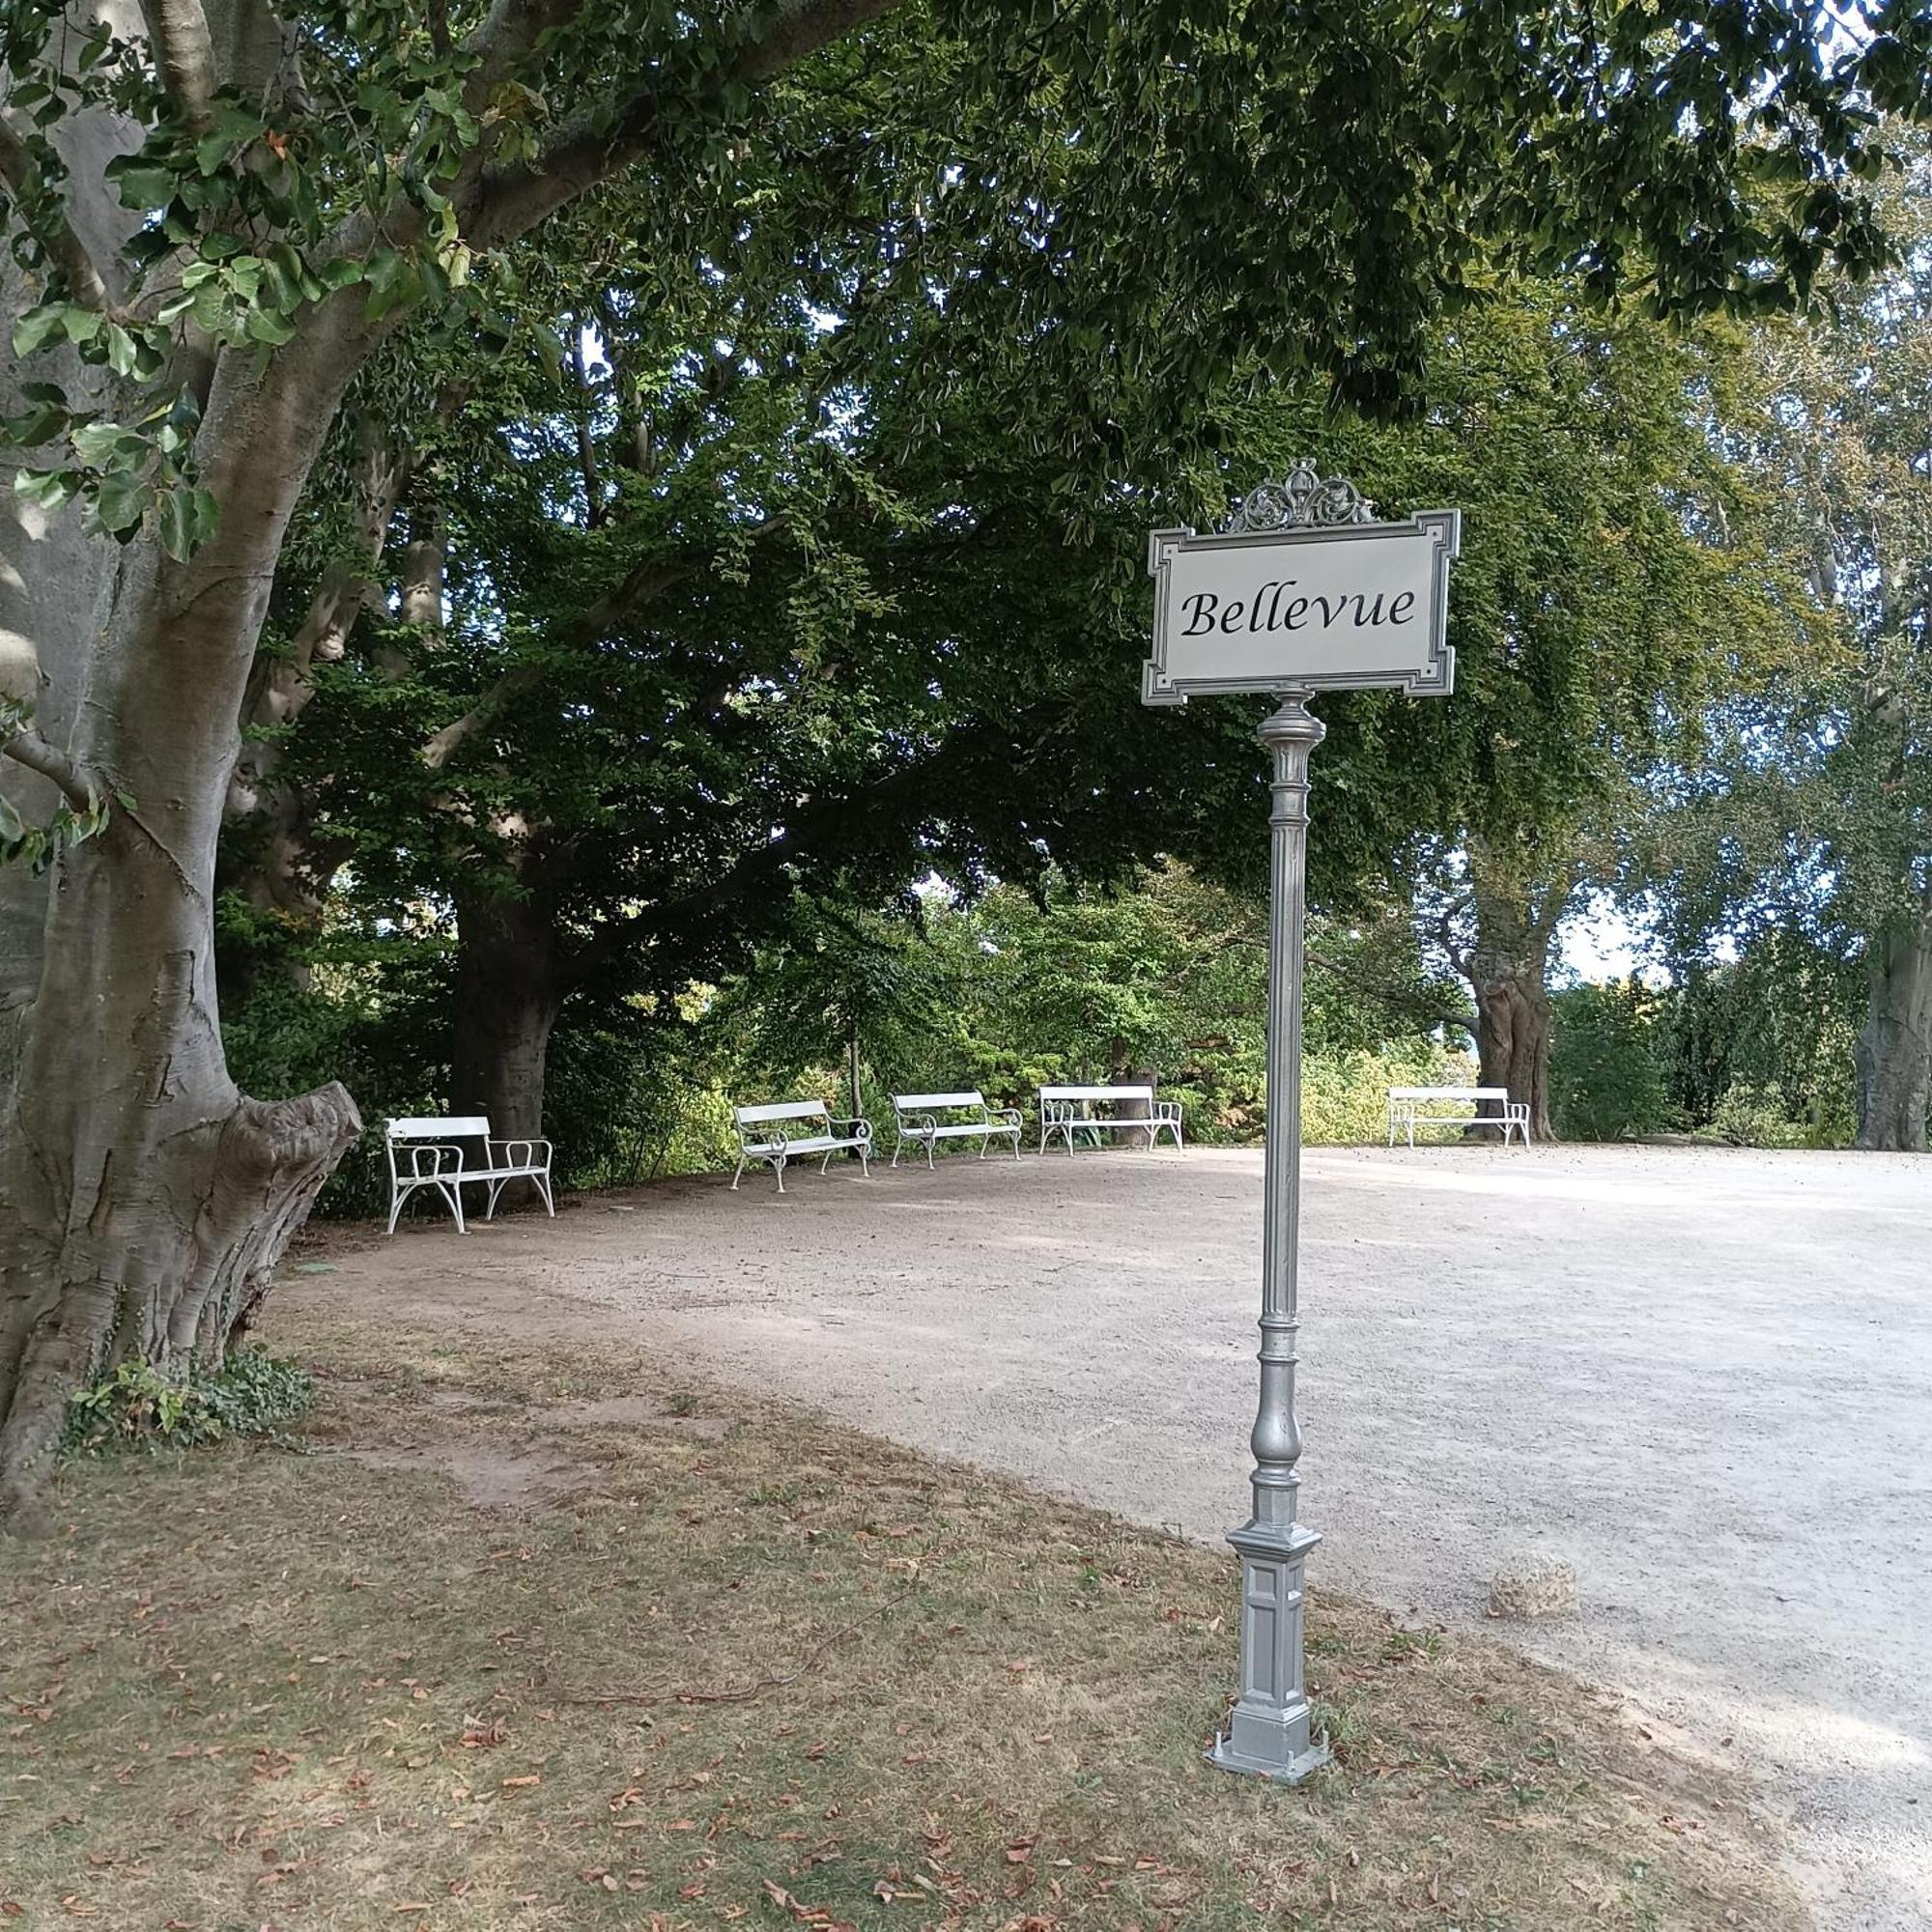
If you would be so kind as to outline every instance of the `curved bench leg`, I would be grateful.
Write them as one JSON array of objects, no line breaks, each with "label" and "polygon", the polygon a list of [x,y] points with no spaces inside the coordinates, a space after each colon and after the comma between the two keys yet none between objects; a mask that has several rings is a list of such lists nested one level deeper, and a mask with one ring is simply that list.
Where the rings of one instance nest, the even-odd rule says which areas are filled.
[{"label": "curved bench leg", "polygon": [[747,1155],[741,1154],[731,1186],[734,1191],[738,1188],[739,1182],[747,1163]]},{"label": "curved bench leg", "polygon": [[781,1195],[784,1194],[783,1173],[786,1162],[783,1156],[780,1156],[772,1162],[777,1181],[778,1191]]},{"label": "curved bench leg", "polygon": [[554,1219],[554,1208],[551,1179],[546,1173],[532,1177],[542,1195],[550,1217]]}]

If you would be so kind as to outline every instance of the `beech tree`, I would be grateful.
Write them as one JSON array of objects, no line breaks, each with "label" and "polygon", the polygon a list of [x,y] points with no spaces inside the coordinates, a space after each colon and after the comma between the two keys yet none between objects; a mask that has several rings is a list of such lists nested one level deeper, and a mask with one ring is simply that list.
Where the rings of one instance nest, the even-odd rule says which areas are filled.
[{"label": "beech tree", "polygon": [[[1297,442],[1353,477],[1388,515],[1446,502],[1463,508],[1463,552],[1452,575],[1448,636],[1457,652],[1457,692],[1440,705],[1363,694],[1323,706],[1337,725],[1321,755],[1314,888],[1325,910],[1351,918],[1412,917],[1430,953],[1466,986],[1464,1004],[1437,1003],[1434,1018],[1467,1029],[1477,1045],[1482,1079],[1529,1106],[1533,1133],[1548,1137],[1552,970],[1558,927],[1582,892],[1621,878],[1617,827],[1643,815],[1643,790],[1662,759],[1695,762],[1710,708],[1769,682],[1814,649],[1812,606],[1782,550],[1782,517],[1753,472],[1727,460],[1719,430],[1745,358],[1743,338],[1726,323],[1679,329],[1594,311],[1558,284],[1519,285],[1506,301],[1444,321],[1431,340],[1426,409],[1402,424],[1281,422],[1265,399],[1232,413],[1227,443],[1245,452]],[[1413,987],[1398,973],[1390,1009],[1413,1010]]]},{"label": "beech tree", "polygon": [[1785,540],[1820,611],[1834,623],[1838,648],[1758,694],[1742,695],[1715,717],[1710,758],[1667,774],[1655,851],[1672,955],[1693,966],[1719,945],[1770,941],[1773,956],[1834,960],[1863,980],[1864,1015],[1851,1057],[1858,1146],[1874,1151],[1924,1150],[1932,1099],[1932,438],[1924,405],[1932,376],[1932,163],[1919,155],[1886,211],[1901,243],[1896,267],[1861,291],[1848,291],[1831,327],[1766,326],[1757,331],[1747,382],[1750,409],[1731,420],[1732,454],[1776,493]]},{"label": "beech tree", "polygon": [[[216,1358],[261,1296],[279,1251],[359,1122],[339,1086],[268,1105],[237,1093],[221,1052],[212,939],[215,847],[257,642],[289,519],[351,380],[404,321],[440,315],[454,330],[491,327],[493,287],[538,226],[620,175],[643,186],[667,260],[703,213],[735,219],[732,185],[783,144],[821,149],[826,227],[868,222],[889,254],[977,248],[976,271],[948,276],[963,368],[999,355],[1093,400],[1087,434],[1105,442],[1111,398],[1133,389],[1171,399],[1143,416],[1184,452],[1190,400],[1241,358],[1321,368],[1352,396],[1390,397],[1414,364],[1430,314],[1504,253],[1579,266],[1599,294],[1634,284],[1661,313],[1790,304],[1832,257],[1856,266],[1880,252],[1863,183],[1881,163],[1864,103],[1923,105],[1929,23],[1903,3],[1840,10],[1828,45],[1808,6],[1368,5],[1333,14],[1192,0],[1139,7],[753,0],[702,16],[661,0],[287,6],[257,0],[148,0],[137,16],[79,0],[11,0],[1,18],[0,178],[7,189],[8,439],[27,454],[7,520],[3,747],[9,770],[0,986],[0,1517],[32,1500],[69,1392],[108,1357]],[[881,225],[867,153],[884,143],[927,159],[920,202]],[[833,103],[867,79],[878,121],[857,138]]]}]

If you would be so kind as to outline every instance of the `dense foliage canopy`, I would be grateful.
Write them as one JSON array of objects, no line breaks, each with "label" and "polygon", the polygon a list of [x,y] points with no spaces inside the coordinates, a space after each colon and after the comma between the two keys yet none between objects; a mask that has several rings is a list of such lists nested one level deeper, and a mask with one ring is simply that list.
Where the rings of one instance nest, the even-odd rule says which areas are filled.
[{"label": "dense foliage canopy", "polygon": [[[1679,714],[1697,701],[1688,640],[1721,636],[1730,588],[1679,440],[1651,438],[1695,377],[1657,327],[1785,310],[1889,259],[1874,197],[1898,118],[1932,110],[1932,18],[1901,0],[1833,9],[1515,0],[1510,5],[757,0],[701,13],[655,1],[150,1],[139,13],[7,0],[0,14],[8,504],[0,592],[0,749],[8,771],[0,871],[0,1520],[30,1497],[65,1395],[103,1359],[217,1360],[361,1120],[340,1081],[262,1102],[235,1085],[215,976],[219,905],[230,1035],[301,1060],[253,1000],[339,1003],[304,1037],[349,1038],[342,1012],[423,991],[446,1019],[413,1065],[519,1127],[541,1109],[552,1034],[605,1037],[783,943],[801,903],[872,917],[939,866],[957,883],[1117,877],[1165,848],[1228,883],[1257,760],[1238,713],[1146,724],[1131,706],[1141,535],[1151,522],[1211,521],[1236,484],[1310,446],[1353,458],[1392,508],[1456,490],[1490,523],[1492,565],[1471,571],[1469,701],[1431,723],[1353,707],[1355,767],[1332,758],[1328,896],[1378,900],[1418,823],[1497,848],[1499,792],[1557,815],[1652,730],[1601,650]],[[1470,972],[1488,1059],[1521,979]],[[1334,402],[1410,422],[1378,451],[1320,414]],[[1616,299],[1645,321],[1585,319]]]}]

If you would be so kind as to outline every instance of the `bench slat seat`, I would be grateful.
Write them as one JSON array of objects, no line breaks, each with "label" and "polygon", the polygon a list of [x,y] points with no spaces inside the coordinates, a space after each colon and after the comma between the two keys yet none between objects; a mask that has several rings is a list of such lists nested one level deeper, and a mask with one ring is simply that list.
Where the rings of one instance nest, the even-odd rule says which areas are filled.
[{"label": "bench slat seat", "polygon": [[[821,1173],[825,1173],[833,1153],[846,1149],[858,1152],[864,1177],[868,1179],[872,1133],[869,1122],[861,1117],[832,1117],[824,1101],[795,1101],[732,1107],[733,1120],[739,1142],[739,1159],[731,1186],[735,1190],[748,1164],[760,1160],[773,1168],[779,1193],[784,1194],[783,1170],[792,1158],[822,1154]],[[785,1132],[783,1122],[801,1122],[803,1132]]]},{"label": "bench slat seat", "polygon": [[[953,1092],[894,1095],[895,1142],[892,1164],[895,1169],[906,1144],[924,1148],[930,1171],[936,1144],[941,1140],[980,1138],[981,1159],[985,1157],[993,1137],[1009,1137],[1016,1161],[1019,1157],[1023,1120],[1017,1108],[991,1108],[979,1089]],[[943,1115],[966,1116],[959,1119],[941,1119]]]},{"label": "bench slat seat", "polygon": [[[503,1189],[514,1179],[528,1179],[538,1190],[551,1216],[555,1216],[551,1177],[553,1143],[540,1137],[503,1138],[492,1136],[488,1117],[403,1117],[390,1120],[385,1126],[385,1147],[392,1186],[392,1199],[387,1231],[392,1236],[408,1195],[423,1187],[434,1191],[450,1209],[459,1233],[468,1234],[460,1189],[475,1182],[489,1188],[485,1218],[491,1220]],[[468,1165],[465,1143],[482,1142],[483,1165]]]},{"label": "bench slat seat", "polygon": [[[1156,1099],[1153,1086],[1077,1085],[1056,1084],[1039,1087],[1039,1152],[1057,1136],[1063,1138],[1070,1155],[1074,1150],[1076,1132],[1145,1132],[1150,1151],[1163,1132],[1171,1134],[1177,1151],[1182,1147],[1180,1103]],[[1144,1115],[1096,1114],[1095,1106],[1133,1103],[1145,1108]]]},{"label": "bench slat seat", "polygon": [[1510,1100],[1507,1088],[1483,1086],[1399,1086],[1388,1088],[1388,1145],[1394,1147],[1398,1133],[1406,1132],[1407,1145],[1413,1148],[1416,1127],[1434,1125],[1496,1129],[1505,1148],[1516,1135],[1528,1148],[1529,1105]]}]

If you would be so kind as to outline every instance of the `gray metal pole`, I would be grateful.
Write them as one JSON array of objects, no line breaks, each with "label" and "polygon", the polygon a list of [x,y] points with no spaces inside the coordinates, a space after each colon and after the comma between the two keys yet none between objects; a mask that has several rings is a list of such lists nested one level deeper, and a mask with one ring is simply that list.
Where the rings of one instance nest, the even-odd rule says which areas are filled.
[{"label": "gray metal pole", "polygon": [[1295,1410],[1300,1139],[1300,1051],[1310,756],[1326,732],[1306,706],[1307,692],[1293,692],[1259,730],[1272,756],[1267,1075],[1260,1397],[1252,1437],[1252,1520],[1228,1537],[1241,1560],[1240,1677],[1228,1729],[1208,1755],[1222,1768],[1297,1783],[1330,1758],[1325,1743],[1312,1736],[1303,1674],[1303,1568],[1318,1536],[1295,1520],[1301,1437]]}]

